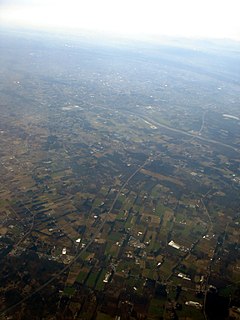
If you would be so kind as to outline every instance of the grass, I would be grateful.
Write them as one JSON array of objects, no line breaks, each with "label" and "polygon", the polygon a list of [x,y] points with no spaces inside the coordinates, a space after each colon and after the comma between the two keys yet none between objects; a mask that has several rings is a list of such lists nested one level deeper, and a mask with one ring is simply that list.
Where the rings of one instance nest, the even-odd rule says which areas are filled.
[{"label": "grass", "polygon": [[125,270],[125,271],[129,269],[129,263],[123,260],[119,262],[117,266],[117,272],[119,272],[123,270]]},{"label": "grass", "polygon": [[96,320],[110,320],[115,319],[109,315],[106,314],[101,312],[98,312]]},{"label": "grass", "polygon": [[131,275],[139,276],[140,272],[141,274],[140,265],[134,264],[133,266],[132,264],[131,271]]},{"label": "grass", "polygon": [[233,285],[230,285],[219,291],[219,295],[226,297],[230,297],[229,296],[234,294],[234,293],[238,288],[240,285],[238,284],[239,285],[235,284],[231,284]]},{"label": "grass", "polygon": [[88,287],[93,288],[95,287],[95,285],[99,272],[91,272],[91,273],[88,278],[86,284]]},{"label": "grass", "polygon": [[152,239],[148,247],[147,246],[147,251],[149,252],[153,250],[159,250],[157,249],[161,248],[161,246],[159,242],[154,239]]},{"label": "grass", "polygon": [[85,268],[81,270],[78,275],[76,281],[82,284],[83,284],[88,274],[88,270]]},{"label": "grass", "polygon": [[145,268],[142,273],[143,277],[153,280],[156,280],[158,277],[157,273],[155,273],[157,272],[153,270],[148,268]]},{"label": "grass", "polygon": [[183,303],[183,308],[182,310],[177,312],[178,316],[184,319],[187,318],[197,320],[204,320],[204,316],[202,311],[194,307],[189,306],[185,306]]},{"label": "grass", "polygon": [[156,208],[155,214],[159,216],[162,216],[165,212],[165,211],[169,209],[165,206],[163,204],[159,203]]},{"label": "grass", "polygon": [[105,255],[110,255],[111,254],[111,250],[114,243],[113,241],[108,240],[106,246],[105,251]]},{"label": "grass", "polygon": [[88,257],[92,254],[90,253],[85,251],[85,253],[84,251],[81,255],[82,260],[85,260],[83,261],[88,260]]},{"label": "grass", "polygon": [[150,316],[154,316],[158,318],[163,316],[164,310],[164,301],[157,299],[152,299],[150,303],[149,310],[148,308],[148,313]]},{"label": "grass", "polygon": [[123,206],[122,210],[127,210],[128,211],[133,205],[134,199],[130,199],[132,200],[125,201]]},{"label": "grass", "polygon": [[128,215],[127,222],[126,220],[125,227],[126,229],[131,227],[132,225],[131,219],[132,219],[131,215]]},{"label": "grass", "polygon": [[101,272],[97,282],[96,285],[96,290],[103,290],[104,288],[104,283],[103,281],[105,277],[105,275],[107,271],[104,267]]},{"label": "grass", "polygon": [[101,199],[97,198],[94,200],[94,207],[99,207],[101,205],[102,201]]},{"label": "grass", "polygon": [[4,207],[8,204],[6,200],[2,199],[0,199],[0,207],[4,206]]},{"label": "grass", "polygon": [[156,199],[157,198],[158,198],[161,192],[161,187],[158,185],[157,185],[152,189],[151,194],[151,196]]},{"label": "grass", "polygon": [[120,241],[123,236],[124,235],[118,232],[111,232],[111,233],[108,237],[108,239],[115,242]]},{"label": "grass", "polygon": [[132,277],[130,276],[126,281],[127,286],[131,287],[133,288],[134,286],[137,290],[136,293],[138,294],[142,294],[143,292],[144,285],[145,281],[145,279],[139,279],[139,277]]},{"label": "grass", "polygon": [[162,277],[166,278],[172,274],[172,271],[171,271],[174,265],[174,263],[169,261],[166,261],[166,259],[160,267],[160,273],[161,277]]},{"label": "grass", "polygon": [[75,292],[75,288],[71,287],[65,287],[64,290],[63,294],[67,296],[73,296]]},{"label": "grass", "polygon": [[105,197],[107,194],[108,190],[109,189],[103,186],[100,191],[100,193],[104,195]]},{"label": "grass", "polygon": [[114,244],[108,249],[107,254],[114,257],[117,257],[119,252],[119,246],[118,246],[115,244]]},{"label": "grass", "polygon": [[120,220],[125,218],[125,214],[122,210],[121,212],[119,212],[116,218],[116,220]]}]

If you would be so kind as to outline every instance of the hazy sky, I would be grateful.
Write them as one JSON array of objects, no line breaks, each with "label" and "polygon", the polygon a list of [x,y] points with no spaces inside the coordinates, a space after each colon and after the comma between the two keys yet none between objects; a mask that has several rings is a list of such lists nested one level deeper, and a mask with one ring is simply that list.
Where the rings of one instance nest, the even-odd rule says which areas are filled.
[{"label": "hazy sky", "polygon": [[144,36],[151,34],[156,36],[167,35],[173,36],[219,38],[229,38],[240,40],[240,21],[239,17],[240,7],[240,0],[129,0],[0,0],[0,23],[6,25],[21,26],[20,25],[44,28],[72,28],[76,30],[82,29],[133,36],[139,35]]}]

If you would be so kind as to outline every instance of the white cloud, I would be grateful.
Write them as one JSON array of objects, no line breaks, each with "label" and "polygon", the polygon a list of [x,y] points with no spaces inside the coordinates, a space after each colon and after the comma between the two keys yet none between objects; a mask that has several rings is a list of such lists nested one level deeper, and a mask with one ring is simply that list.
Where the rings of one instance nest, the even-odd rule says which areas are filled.
[{"label": "white cloud", "polygon": [[0,7],[1,15],[0,19],[2,23],[9,24],[51,28],[55,27],[94,30],[114,33],[147,35],[145,34],[182,36],[193,37],[218,37],[222,38],[227,37],[240,39],[240,21],[238,14],[240,11],[240,0],[234,0],[138,0],[30,0],[10,0],[1,2]]}]

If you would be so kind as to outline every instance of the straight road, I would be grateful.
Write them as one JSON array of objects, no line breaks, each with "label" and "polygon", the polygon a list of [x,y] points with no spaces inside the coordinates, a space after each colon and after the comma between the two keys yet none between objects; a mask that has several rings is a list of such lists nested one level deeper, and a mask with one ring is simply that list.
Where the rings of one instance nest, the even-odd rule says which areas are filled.
[{"label": "straight road", "polygon": [[0,316],[2,317],[15,308],[23,303],[29,299],[34,295],[42,290],[52,283],[61,275],[71,267],[77,259],[79,259],[84,252],[89,248],[94,241],[101,229],[105,224],[107,219],[108,214],[110,214],[120,195],[123,190],[130,181],[141,169],[145,167],[147,163],[151,160],[150,156],[144,163],[133,172],[123,184],[119,190],[112,203],[110,209],[109,209],[105,218],[99,226],[93,235],[91,239],[87,244],[74,258],[71,262],[62,269],[53,277],[46,282],[31,293],[22,299],[20,301],[0,312]]}]

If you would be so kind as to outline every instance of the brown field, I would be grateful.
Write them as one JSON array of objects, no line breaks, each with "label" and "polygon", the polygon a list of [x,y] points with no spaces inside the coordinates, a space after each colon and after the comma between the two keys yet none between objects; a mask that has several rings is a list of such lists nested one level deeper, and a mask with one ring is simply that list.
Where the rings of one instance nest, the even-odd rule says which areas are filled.
[{"label": "brown field", "polygon": [[140,172],[146,175],[150,176],[159,180],[172,182],[173,183],[178,185],[184,187],[184,184],[180,181],[174,178],[166,176],[156,173],[153,172],[145,169],[141,169]]},{"label": "brown field", "polygon": [[69,272],[68,277],[66,283],[68,285],[73,285],[79,273],[81,265],[80,267],[80,264],[74,264],[74,265]]},{"label": "brown field", "polygon": [[170,221],[173,216],[173,212],[169,210],[167,210],[166,212],[165,210],[162,226],[163,228],[166,227],[166,226],[168,222],[169,221]]}]

